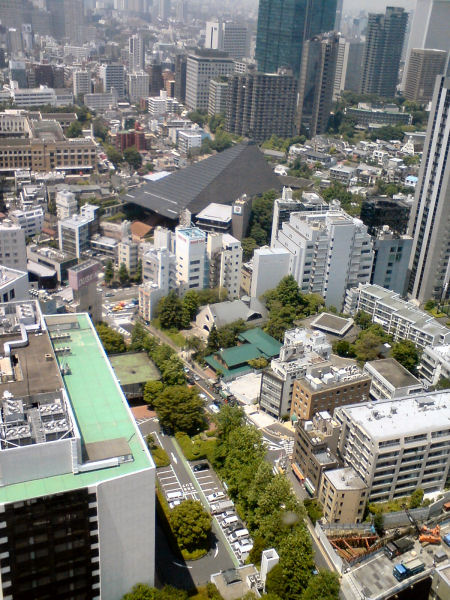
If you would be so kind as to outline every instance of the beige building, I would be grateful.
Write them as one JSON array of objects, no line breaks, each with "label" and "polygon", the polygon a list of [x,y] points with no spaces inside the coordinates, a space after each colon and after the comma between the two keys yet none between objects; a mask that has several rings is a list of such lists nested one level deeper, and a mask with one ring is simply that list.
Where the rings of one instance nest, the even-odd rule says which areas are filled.
[{"label": "beige building", "polygon": [[351,467],[342,468],[326,471],[323,473],[318,496],[319,500],[322,505],[324,518],[330,523],[336,523],[349,524],[361,522],[364,512],[367,496],[368,488],[364,482]]}]

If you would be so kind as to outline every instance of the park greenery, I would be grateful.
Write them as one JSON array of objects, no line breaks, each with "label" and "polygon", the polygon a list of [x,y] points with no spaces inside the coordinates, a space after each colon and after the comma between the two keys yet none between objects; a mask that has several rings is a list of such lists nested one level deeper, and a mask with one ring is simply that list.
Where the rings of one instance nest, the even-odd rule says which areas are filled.
[{"label": "park greenery", "polygon": [[293,326],[296,321],[317,313],[324,305],[324,300],[319,294],[303,294],[293,276],[290,275],[283,278],[275,289],[269,291],[264,294],[263,298],[269,313],[269,319],[264,330],[278,341],[283,341],[285,331]]},{"label": "park greenery", "polygon": [[[270,465],[264,460],[266,452],[261,433],[254,428],[244,424],[244,415],[240,408],[225,405],[221,409],[218,418],[217,442],[211,458],[212,464],[227,484],[229,496],[235,501],[238,512],[245,520],[254,540],[254,547],[249,558],[251,562],[260,562],[263,549],[274,547],[280,556],[280,563],[268,574],[267,591],[284,600],[300,600],[308,591],[310,598],[314,579],[313,573],[314,565],[312,546],[308,531],[305,524],[305,509],[296,497],[285,475],[274,475]],[[336,586],[333,579],[333,585],[324,585],[332,590]],[[335,594],[329,597],[339,597]]]},{"label": "park greenery", "polygon": [[146,438],[147,447],[151,453],[153,459],[157,468],[162,467],[168,466],[170,464],[170,460],[165,450],[155,442],[154,436],[152,434],[148,434]]},{"label": "park greenery", "polygon": [[124,338],[122,335],[103,322],[96,323],[96,329],[102,343],[107,354],[118,354],[123,353],[127,351],[127,349]]},{"label": "park greenery", "polygon": [[191,553],[195,551],[207,551],[209,546],[212,522],[211,516],[204,508],[201,502],[190,499],[182,502],[173,508],[170,514],[169,520],[171,528],[174,534],[180,549]]},{"label": "park greenery", "polygon": [[162,330],[171,331],[178,331],[183,328],[188,328],[196,316],[200,307],[206,304],[227,300],[227,292],[221,287],[216,289],[194,290],[188,290],[181,299],[173,289],[169,294],[161,299],[158,305],[156,313],[159,324]]},{"label": "park greenery", "polygon": [[161,426],[173,432],[183,432],[191,435],[205,428],[205,418],[203,410],[203,401],[199,396],[196,388],[183,385],[168,385],[154,400],[153,404],[158,416],[159,421]]},{"label": "park greenery", "polygon": [[338,182],[334,183],[324,190],[321,193],[325,201],[329,203],[333,200],[338,200],[341,206],[346,212],[352,216],[358,216],[360,215],[363,199],[362,195],[350,193],[345,186]]}]

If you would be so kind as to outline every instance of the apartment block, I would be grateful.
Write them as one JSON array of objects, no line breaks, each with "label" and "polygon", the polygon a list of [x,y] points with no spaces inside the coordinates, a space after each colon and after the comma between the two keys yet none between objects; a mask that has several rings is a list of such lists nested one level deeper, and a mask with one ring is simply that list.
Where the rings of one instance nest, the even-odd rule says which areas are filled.
[{"label": "apartment block", "polygon": [[6,303],[5,302],[28,299],[29,282],[28,281],[28,273],[18,270],[9,268],[4,266],[0,266],[0,302]]},{"label": "apartment block", "polygon": [[276,248],[262,247],[254,250],[250,293],[251,297],[259,298],[267,291],[275,288],[283,277],[289,274],[289,270],[291,258],[290,252],[283,248]]},{"label": "apartment block", "polygon": [[156,248],[156,247],[144,252],[142,259],[143,284],[139,287],[139,315],[146,321],[151,321],[155,314],[156,308],[160,299],[177,287],[176,272],[176,256],[166,247]]},{"label": "apartment block", "polygon": [[84,97],[84,95],[91,92],[91,75],[90,71],[84,70],[75,70],[73,74],[73,93],[76,100],[79,97]]},{"label": "apartment block", "polygon": [[177,276],[177,283],[182,293],[191,289],[202,289],[205,287],[206,275],[206,233],[197,228],[184,228],[180,227],[176,229],[176,254]]},{"label": "apartment block", "polygon": [[269,368],[265,369],[262,374],[260,393],[260,409],[277,418],[290,414],[292,394],[296,379],[305,375],[310,364],[325,364],[331,354],[331,346],[328,342],[326,336],[321,332],[304,329],[293,329],[285,332],[284,343],[280,350],[279,357],[272,360]]},{"label": "apartment block", "polygon": [[278,232],[274,247],[287,249],[291,253],[290,272],[298,283],[302,293],[318,293],[324,298],[327,305],[332,305],[341,310],[344,302],[346,289],[370,280],[373,258],[372,241],[366,227],[360,220],[350,216],[342,211],[333,209],[325,212],[307,212],[291,214],[289,222],[283,223],[282,229]]},{"label": "apartment block", "polygon": [[328,523],[338,523],[347,524],[358,523],[362,521],[366,506],[368,489],[366,484],[357,474],[352,467],[345,467],[324,472],[321,481],[318,498],[323,508],[323,516]]},{"label": "apartment block", "polygon": [[227,106],[228,80],[222,81],[219,79],[212,79],[209,83],[208,110],[208,115],[212,116],[219,113],[225,114]]},{"label": "apartment block", "polygon": [[111,91],[113,87],[119,99],[125,97],[125,76],[124,65],[116,63],[112,63],[110,64],[105,64],[100,66],[99,73],[100,78],[103,82],[103,91],[107,93]]},{"label": "apartment block", "polygon": [[419,393],[423,391],[423,386],[419,380],[397,361],[393,358],[389,358],[366,362],[364,366],[364,372],[368,374],[371,379],[370,390],[370,397],[374,400],[378,400],[393,399]]},{"label": "apartment block", "polygon": [[295,432],[294,459],[292,466],[293,472],[300,481],[304,483],[305,487],[310,494],[317,496],[322,475],[326,470],[333,469],[339,466],[339,460],[336,453],[340,432],[339,424],[332,418],[330,414],[324,411],[313,416],[312,420],[304,421],[298,421]]},{"label": "apartment block", "polygon": [[130,275],[134,275],[136,273],[138,266],[138,251],[139,247],[138,243],[134,242],[130,239],[125,239],[118,243],[118,262],[119,266],[123,264],[126,266],[127,270]]},{"label": "apartment block", "polygon": [[436,346],[450,343],[450,330],[424,311],[418,309],[416,305],[401,298],[397,293],[385,289],[379,286],[366,283],[347,291],[344,311],[353,314],[361,310],[368,313],[374,322],[381,325],[388,334],[393,336],[394,341],[405,339],[413,341],[421,350],[429,346]]},{"label": "apartment block", "polygon": [[325,411],[332,413],[336,407],[369,400],[370,377],[362,372],[356,364],[349,364],[340,366],[334,366],[329,364],[316,366],[313,364],[308,367],[305,375],[294,382],[291,405],[291,420],[299,419],[304,420],[310,420],[315,413]]},{"label": "apartment block", "polygon": [[41,233],[44,222],[44,212],[42,207],[37,207],[27,210],[14,210],[9,212],[9,216],[13,222],[24,230],[26,238],[33,237]]},{"label": "apartment block", "polygon": [[207,239],[207,266],[209,273],[209,287],[214,288],[220,287],[226,289],[228,293],[228,299],[234,300],[239,297],[240,283],[242,260],[242,249],[241,242],[229,234],[213,233],[209,233]]},{"label": "apartment block", "polygon": [[235,22],[218,19],[217,21],[208,21],[206,24],[205,48],[212,49],[221,50],[225,52],[233,58],[238,59],[248,56],[249,48],[249,33],[247,27],[243,24]]},{"label": "apartment block", "polygon": [[1,340],[8,352],[2,360],[1,402],[0,463],[2,475],[0,490],[1,525],[2,529],[0,586],[4,598],[72,597],[119,600],[138,582],[154,585],[154,552],[155,532],[154,513],[155,467],[88,314],[68,314],[43,317],[36,301],[0,304],[2,316]]},{"label": "apartment block", "polygon": [[450,379],[450,344],[440,345],[432,347],[429,346],[425,347],[422,353],[419,367],[420,375],[428,382],[433,385],[436,385],[441,378],[445,378]]},{"label": "apartment block", "polygon": [[18,225],[9,220],[5,220],[0,223],[0,265],[15,269],[22,271],[26,271],[27,267],[26,248],[25,231]]},{"label": "apartment block", "polygon": [[379,232],[373,241],[374,251],[374,259],[371,277],[371,283],[375,284],[398,293],[402,296],[405,296],[408,283],[408,268],[413,242],[412,237],[405,235],[400,236],[390,231],[388,226],[383,226],[383,230]]},{"label": "apartment block", "polygon": [[90,249],[90,227],[92,219],[88,217],[83,217],[79,215],[73,215],[72,217],[59,221],[58,222],[58,227],[59,249],[63,252],[68,253],[80,258],[83,253]]},{"label": "apartment block", "polygon": [[408,69],[405,80],[403,93],[405,98],[410,101],[426,104],[432,100],[436,77],[444,73],[447,55],[447,51],[431,49],[412,48],[409,56]]},{"label": "apartment block", "polygon": [[136,72],[130,73],[129,72],[127,81],[128,83],[128,91],[129,97],[131,102],[138,102],[142,98],[147,98],[149,94],[149,76],[147,72],[141,71]]},{"label": "apartment block", "polygon": [[422,488],[426,493],[442,491],[447,479],[450,463],[448,459],[450,451],[450,428],[448,423],[450,391],[419,394],[414,396],[337,408],[334,413],[334,417],[341,425],[342,431],[339,443],[339,450],[346,466],[352,466],[357,473],[369,488],[369,501],[386,501],[408,495],[418,488]]}]

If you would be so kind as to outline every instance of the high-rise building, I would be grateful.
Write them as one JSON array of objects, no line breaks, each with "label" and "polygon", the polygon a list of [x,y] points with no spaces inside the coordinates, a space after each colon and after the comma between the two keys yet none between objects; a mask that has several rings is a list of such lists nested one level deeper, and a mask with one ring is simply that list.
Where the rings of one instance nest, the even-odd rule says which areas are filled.
[{"label": "high-rise building", "polygon": [[450,21],[450,0],[417,0],[413,18],[406,56],[406,60],[403,75],[403,79],[401,88],[404,89],[409,66],[409,60],[412,49],[434,49],[450,51],[450,38],[448,30],[448,24]]},{"label": "high-rise building", "polygon": [[177,0],[176,9],[176,20],[180,23],[186,23],[187,19],[187,4],[185,0]]},{"label": "high-rise building", "polygon": [[410,278],[408,290],[410,297],[422,303],[431,298],[447,300],[450,296],[449,284],[450,280],[450,229],[449,225],[450,205],[450,159],[449,155],[450,139],[450,63],[448,63],[446,75],[437,76],[418,181],[416,188],[414,205],[411,213],[408,232],[413,238],[413,245],[410,264]]},{"label": "high-rise building", "polygon": [[55,201],[56,207],[56,211],[58,220],[61,220],[69,218],[77,213],[78,209],[78,204],[74,194],[67,190],[62,190],[57,192]]},{"label": "high-rise building", "polygon": [[357,40],[352,40],[349,45],[345,82],[344,89],[357,92],[360,86],[362,69],[362,64],[365,45],[363,41]]},{"label": "high-rise building", "polygon": [[242,261],[242,249],[241,242],[229,234],[215,233],[208,233],[207,244],[207,255],[209,278],[209,287],[216,288],[220,287],[226,289],[228,293],[227,299],[235,299],[239,297],[240,283],[240,276]]},{"label": "high-rise building", "polygon": [[169,19],[171,7],[170,0],[158,0],[158,15],[159,19],[163,22],[165,22]]},{"label": "high-rise building", "polygon": [[183,103],[185,102],[186,88],[186,78],[187,54],[176,54],[175,59],[175,80],[174,95],[179,101]]},{"label": "high-rise building", "polygon": [[360,220],[350,216],[341,210],[332,209],[322,212],[306,212],[292,213],[289,222],[283,223],[273,247],[287,249],[291,253],[290,272],[294,277],[303,293],[318,293],[324,298],[327,305],[332,305],[341,310],[344,302],[346,290],[362,282],[369,282],[373,259],[372,241],[365,225]]},{"label": "high-rise building", "polygon": [[412,243],[412,237],[405,235],[400,236],[390,231],[386,225],[373,241],[374,247],[374,259],[371,278],[371,283],[375,284],[398,293],[402,296],[406,295],[406,291],[408,280],[408,267],[411,253]]},{"label": "high-rise building", "polygon": [[341,36],[339,39],[338,52],[336,64],[336,68],[334,84],[333,91],[333,101],[337,100],[341,93],[345,88],[349,52],[350,48],[350,42],[347,41],[346,38]]},{"label": "high-rise building", "polygon": [[103,82],[103,92],[110,92],[113,87],[116,91],[118,98],[123,98],[125,95],[125,74],[123,64],[114,63],[112,64],[107,64],[101,65],[99,72],[101,78]]},{"label": "high-rise building", "polygon": [[186,95],[185,102],[187,107],[193,110],[202,109],[207,110],[208,106],[209,88],[209,81],[221,75],[229,75],[233,73],[234,66],[233,59],[224,52],[216,50],[205,49],[203,50],[197,50],[193,53],[188,55],[186,69]]},{"label": "high-rise building", "polygon": [[340,40],[339,35],[335,33],[329,33],[316,36],[310,40],[305,41],[303,45],[302,59],[300,72],[297,123],[298,131],[302,127],[308,131],[308,137],[312,138],[316,135],[324,133],[327,127],[332,105],[333,94]]},{"label": "high-rise building", "polygon": [[79,96],[83,96],[91,92],[91,73],[86,70],[76,70],[73,75],[73,89],[74,97],[76,100]]},{"label": "high-rise building", "polygon": [[[64,0],[65,35],[72,42],[78,43],[83,42],[84,32],[83,34],[84,16],[84,9],[83,0]],[[61,7],[59,7],[59,11],[61,11]]]},{"label": "high-rise building", "polygon": [[209,84],[208,111],[208,113],[210,116],[221,113],[226,114],[228,88],[229,84],[227,78],[222,78],[225,80],[215,79],[211,80]]},{"label": "high-rise building", "polygon": [[297,95],[297,82],[291,72],[287,72],[280,69],[279,73],[263,73],[251,70],[244,74],[234,74],[230,79],[227,101],[226,130],[236,135],[248,137],[259,143],[275,135],[282,137],[292,137],[295,127],[295,115]]},{"label": "high-rise building", "polygon": [[141,34],[135,34],[129,38],[129,71],[134,72],[143,71],[145,64],[145,46],[143,38]]},{"label": "high-rise building", "polygon": [[149,74],[143,71],[138,72],[128,73],[128,89],[129,97],[131,102],[138,102],[142,98],[147,98],[149,94]]},{"label": "high-rise building", "polygon": [[206,233],[196,227],[184,228],[176,228],[176,248],[177,282],[182,292],[192,289],[203,289],[205,285],[206,257]]},{"label": "high-rise building", "polygon": [[23,0],[0,0],[0,20],[1,24],[5,27],[15,27],[20,28],[23,21],[23,14],[24,4]]},{"label": "high-rise building", "polygon": [[[42,315],[37,301],[19,301],[1,305],[5,328],[1,332],[2,344],[8,342],[15,351],[4,358],[2,370],[7,372],[0,384],[2,426],[0,434],[0,464],[2,476],[0,491],[2,568],[0,584],[2,598],[35,598],[54,597],[120,600],[139,581],[153,586],[155,525],[154,518],[155,466],[88,314]],[[78,272],[80,285],[96,271]],[[81,300],[77,289],[76,301]]]},{"label": "high-rise building", "polygon": [[303,42],[318,34],[333,30],[335,24],[337,0],[260,0],[259,5],[255,56],[259,71],[267,73],[276,73],[280,67],[291,68],[296,77],[299,73],[302,55]]},{"label": "high-rise building", "polygon": [[8,220],[4,220],[0,225],[0,265],[23,271],[27,271],[27,259],[26,252],[25,231],[20,226]]},{"label": "high-rise building", "polygon": [[403,8],[387,6],[385,14],[369,13],[366,40],[363,59],[363,65],[360,92],[364,94],[376,94],[383,97],[395,97],[398,80],[398,72],[407,23],[408,15]]},{"label": "high-rise building", "polygon": [[433,94],[436,77],[444,73],[447,55],[446,51],[431,49],[424,49],[412,48],[409,57],[408,69],[405,80],[403,95],[408,100],[425,104],[431,101]]},{"label": "high-rise building", "polygon": [[229,21],[223,21],[219,19],[215,21],[208,21],[206,24],[205,48],[220,50],[228,53],[232,57],[237,59],[248,56],[249,44],[248,30],[246,26],[242,24]]}]

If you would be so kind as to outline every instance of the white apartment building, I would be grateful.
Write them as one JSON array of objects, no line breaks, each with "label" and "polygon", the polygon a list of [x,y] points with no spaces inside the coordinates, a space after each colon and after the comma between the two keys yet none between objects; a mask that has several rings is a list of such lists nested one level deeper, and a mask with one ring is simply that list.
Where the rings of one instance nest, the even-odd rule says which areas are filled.
[{"label": "white apartment building", "polygon": [[271,360],[270,368],[265,369],[262,374],[260,393],[260,409],[276,418],[290,413],[293,388],[296,380],[306,375],[308,367],[312,365],[325,365],[331,354],[331,346],[328,342],[325,333],[304,329],[293,329],[285,332],[284,343],[280,350],[279,357]]},{"label": "white apartment building", "polygon": [[230,21],[223,21],[221,19],[214,21],[208,21],[206,24],[205,48],[212,49],[221,50],[227,53],[233,58],[238,59],[248,56],[249,52],[249,35],[247,27],[243,24]]},{"label": "white apartment building", "polygon": [[177,145],[178,149],[182,154],[187,155],[192,149],[200,148],[202,143],[202,133],[197,129],[182,129],[177,132]]},{"label": "white apartment building", "polygon": [[143,70],[145,65],[145,44],[142,35],[138,34],[133,34],[129,39],[129,68],[130,72],[138,72]]},{"label": "white apartment building", "polygon": [[21,300],[28,299],[28,292],[29,288],[28,273],[19,270],[13,269],[0,265],[0,302],[9,302],[15,300]]},{"label": "white apartment building", "polygon": [[253,257],[253,265],[250,296],[259,298],[267,291],[275,288],[283,277],[289,274],[290,270],[291,256],[290,252],[284,248],[270,248],[266,246],[255,250]]},{"label": "white apartment building", "polygon": [[450,344],[431,347],[429,346],[425,347],[421,356],[421,361],[419,367],[420,374],[426,381],[432,385],[436,385],[441,378],[445,378],[450,379]]},{"label": "white apartment building", "polygon": [[9,212],[9,216],[13,222],[24,230],[26,238],[35,236],[41,233],[44,221],[44,212],[42,207],[36,207],[25,210],[14,210]]},{"label": "white apartment building", "polygon": [[450,330],[424,311],[418,309],[416,305],[401,298],[398,294],[375,284],[359,284],[359,287],[348,290],[345,302],[345,312],[353,314],[359,311],[363,311],[369,314],[374,322],[380,324],[387,333],[393,336],[394,341],[405,339],[412,340],[421,350],[429,346],[436,346],[450,343]]},{"label": "white apartment building", "polygon": [[4,220],[0,225],[0,265],[15,269],[26,272],[27,268],[26,246],[25,231],[18,225],[13,223],[9,220]]},{"label": "white apartment building", "polygon": [[209,274],[209,287],[213,288],[218,287],[225,288],[228,293],[228,299],[233,300],[239,297],[241,269],[242,263],[242,249],[241,242],[229,234],[213,233],[209,233],[207,239],[207,255]]},{"label": "white apartment building", "polygon": [[160,90],[160,96],[149,97],[147,102],[148,110],[149,114],[153,117],[175,114],[181,112],[181,104],[174,98],[169,97],[166,90]]},{"label": "white apartment building", "polygon": [[182,294],[191,289],[201,289],[205,288],[206,272],[206,233],[196,227],[188,228],[180,227],[176,229],[176,249],[177,283]]},{"label": "white apartment building", "polygon": [[370,280],[373,258],[372,240],[361,220],[350,216],[343,211],[334,209],[325,212],[311,211],[290,214],[290,222],[285,222],[278,232],[274,247],[287,249],[290,253],[290,272],[298,283],[303,293],[319,293],[325,300],[326,304],[342,309],[347,289]]},{"label": "white apartment building", "polygon": [[229,75],[233,73],[234,69],[234,64],[233,59],[224,52],[216,50],[205,49],[203,50],[198,50],[193,54],[189,54],[187,58],[186,71],[186,105],[190,110],[204,109],[208,109],[209,85],[210,80],[222,75]]},{"label": "white apartment building", "polygon": [[21,108],[26,108],[45,105],[57,106],[57,97],[54,89],[42,85],[38,88],[26,89],[19,88],[13,85],[11,88],[11,95],[15,105]]},{"label": "white apartment building", "polygon": [[130,239],[126,239],[119,242],[118,247],[118,266],[125,264],[127,270],[130,275],[135,275],[138,265],[138,250],[139,246],[138,243],[134,242]]},{"label": "white apartment building", "polygon": [[101,111],[117,105],[118,96],[115,89],[110,92],[106,93],[95,93],[85,94],[84,98],[84,102],[87,107],[93,110]]},{"label": "white apartment building", "polygon": [[67,190],[63,190],[57,192],[55,200],[56,208],[56,212],[58,220],[61,220],[69,218],[74,215],[78,213],[78,206],[77,201],[74,194]]},{"label": "white apartment building", "polygon": [[351,466],[369,487],[369,501],[386,501],[408,495],[418,488],[422,488],[426,493],[441,491],[446,483],[450,464],[450,391],[428,393],[404,398],[339,407],[334,410],[334,419],[341,424],[342,430],[339,442],[339,450],[346,466]]},{"label": "white apartment building", "polygon": [[79,215],[73,215],[73,216],[63,220],[58,221],[59,250],[73,255],[80,259],[83,252],[86,252],[90,247],[90,225],[92,222],[92,218],[87,217],[83,217]]},{"label": "white apartment building", "polygon": [[176,270],[176,256],[166,247],[152,248],[144,253],[142,259],[142,275],[143,283],[139,288],[139,315],[146,321],[151,321],[154,316],[157,305],[160,299],[177,287]]},{"label": "white apartment building", "polygon": [[147,98],[149,93],[149,83],[150,81],[148,73],[142,71],[139,71],[128,74],[128,91],[129,97],[131,102],[138,102],[142,98]]},{"label": "white apartment building", "polygon": [[90,71],[84,70],[75,70],[73,74],[73,94],[76,99],[79,96],[83,96],[91,92],[91,75]]},{"label": "white apartment building", "polygon": [[340,94],[345,88],[345,83],[347,72],[348,58],[350,46],[350,42],[346,41],[345,37],[340,37],[339,40],[338,51],[336,65],[335,76],[333,90],[333,101],[336,101]]},{"label": "white apartment building", "polygon": [[366,362],[363,370],[371,377],[370,396],[372,400],[382,400],[399,398],[423,392],[423,386],[419,380],[397,361],[393,358],[388,358]]}]

